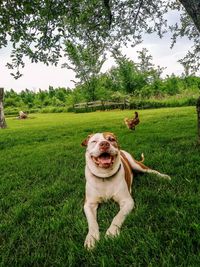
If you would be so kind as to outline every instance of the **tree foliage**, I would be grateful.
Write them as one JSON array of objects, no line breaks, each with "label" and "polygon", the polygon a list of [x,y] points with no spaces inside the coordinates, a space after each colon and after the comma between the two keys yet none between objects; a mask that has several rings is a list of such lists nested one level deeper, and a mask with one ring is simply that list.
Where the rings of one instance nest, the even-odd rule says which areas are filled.
[{"label": "tree foliage", "polygon": [[[200,66],[200,6],[199,1],[194,0],[190,1],[182,0],[183,1],[179,1],[184,4],[184,5],[187,9],[183,8],[183,6],[177,1],[172,3],[170,7],[175,10],[180,10],[180,22],[175,23],[175,25],[170,26],[170,30],[171,30],[173,34],[171,47],[173,47],[175,44],[178,37],[182,37],[186,36],[191,40],[193,40],[193,44],[192,49],[190,49],[184,57],[185,58],[180,59],[179,61],[183,66],[187,74],[193,74],[199,70]],[[192,16],[192,21],[191,19]]]},{"label": "tree foliage", "polygon": [[87,89],[88,90],[84,93],[89,95],[92,96],[93,101],[95,98],[95,90],[97,85],[96,82],[99,74],[101,70],[102,66],[105,61],[105,55],[102,55],[102,49],[99,47],[91,44],[87,46],[83,45],[76,45],[69,41],[67,41],[65,50],[68,56],[68,60],[69,60],[71,64],[65,62],[62,66],[72,70],[74,71],[76,80],[77,79],[74,84],[84,84]]},{"label": "tree foliage", "polygon": [[[18,69],[14,75],[16,78],[20,77],[19,67],[24,67],[24,62],[23,57],[28,56],[32,62],[36,62],[40,61],[46,64],[58,64],[60,58],[65,47],[65,41],[75,44],[89,46],[93,45],[101,47],[103,49],[108,49],[112,46],[117,44],[130,42],[134,45],[142,41],[142,33],[150,33],[155,32],[161,37],[168,29],[165,14],[172,8],[180,11],[182,15],[180,22],[170,29],[173,31],[173,44],[178,36],[186,35],[194,41],[194,50],[187,55],[182,62],[189,62],[192,67],[199,66],[194,64],[199,61],[199,43],[200,21],[200,13],[199,0],[182,0],[178,1],[160,0],[151,0],[147,1],[141,0],[93,0],[89,1],[83,0],[75,0],[71,1],[61,0],[38,0],[34,1],[18,0],[4,0],[0,2],[0,48],[8,45],[8,41],[12,42],[13,48],[11,56],[12,60],[7,66],[11,69]],[[185,9],[182,9],[183,5]]]}]

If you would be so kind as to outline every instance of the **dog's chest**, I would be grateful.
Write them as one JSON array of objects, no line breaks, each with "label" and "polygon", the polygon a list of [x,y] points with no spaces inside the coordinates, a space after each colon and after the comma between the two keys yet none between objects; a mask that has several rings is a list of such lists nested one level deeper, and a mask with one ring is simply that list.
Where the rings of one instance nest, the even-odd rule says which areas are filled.
[{"label": "dog's chest", "polygon": [[91,196],[98,198],[99,202],[105,201],[111,199],[118,191],[121,186],[121,182],[122,184],[124,180],[123,177],[123,171],[120,171],[118,174],[111,178],[98,178],[94,176],[91,174],[87,177],[86,190],[87,193]]},{"label": "dog's chest", "polygon": [[113,196],[118,189],[121,178],[120,180],[120,174],[119,174],[114,177],[110,178],[98,178],[96,182],[96,187],[100,196],[101,196],[102,200],[107,200],[113,197]]},{"label": "dog's chest", "polygon": [[86,195],[91,199],[93,199],[98,202],[102,202],[106,201],[110,199],[115,199],[116,195],[118,195],[119,192],[123,192],[125,195],[130,193],[129,189],[128,191],[127,183],[125,179],[125,171],[123,167],[122,167],[116,175],[111,178],[98,178],[94,176],[90,173],[91,174],[87,176],[86,189]]}]

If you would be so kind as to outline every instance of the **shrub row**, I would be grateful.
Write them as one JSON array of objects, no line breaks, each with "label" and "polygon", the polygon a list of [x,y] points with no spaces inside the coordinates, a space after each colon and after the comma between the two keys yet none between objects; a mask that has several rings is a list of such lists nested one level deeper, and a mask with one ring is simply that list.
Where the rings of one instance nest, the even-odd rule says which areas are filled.
[{"label": "shrub row", "polygon": [[145,99],[143,100],[132,100],[130,103],[130,109],[145,109],[156,108],[169,107],[173,107],[190,106],[195,106],[197,101],[197,99],[192,97],[190,98],[178,99],[174,99],[158,100]]},{"label": "shrub row", "polygon": [[22,110],[25,112],[30,113],[55,113],[68,112],[73,111],[73,109],[69,110],[71,109],[67,107],[53,107],[37,108],[31,108],[23,107],[25,108],[19,107],[21,108],[5,108],[5,115],[8,116],[17,116],[19,115],[19,111]]},{"label": "shrub row", "polygon": [[[153,108],[172,107],[191,106],[195,106],[197,101],[198,100],[194,97],[189,97],[191,98],[184,98],[176,99],[178,98],[170,99],[159,100],[151,99],[132,99],[130,102],[130,109],[148,109]],[[75,109],[72,107],[55,107],[35,108],[28,109],[26,108],[6,108],[5,111],[5,115],[8,116],[18,116],[20,110],[23,110],[24,112],[31,113],[53,113],[72,112],[81,113],[98,111],[99,110],[109,110],[117,108],[112,105],[111,106],[107,105],[106,109],[101,107],[103,106],[95,107],[91,107]]]}]

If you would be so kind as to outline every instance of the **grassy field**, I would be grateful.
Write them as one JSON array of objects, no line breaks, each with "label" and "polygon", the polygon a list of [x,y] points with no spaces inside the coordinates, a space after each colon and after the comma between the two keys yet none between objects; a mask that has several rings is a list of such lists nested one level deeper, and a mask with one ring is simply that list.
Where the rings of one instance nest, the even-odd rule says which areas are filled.
[{"label": "grassy field", "polygon": [[[194,107],[177,108],[139,111],[141,122],[135,132],[128,131],[123,124],[123,118],[132,115],[134,111],[116,111],[79,114],[32,114],[28,120],[20,121],[13,118],[7,118],[8,128],[0,131],[0,208],[1,212],[0,217],[0,267],[31,266],[89,266],[117,266],[121,267],[128,266],[186,266],[195,267],[200,266],[200,150],[196,145],[197,134],[196,121],[196,113]],[[162,180],[154,175],[139,175],[134,179],[133,194],[136,204],[136,208],[127,218],[122,228],[121,235],[115,239],[105,240],[104,234],[118,208],[112,201],[101,205],[98,211],[98,219],[100,227],[101,239],[96,248],[91,252],[86,251],[83,247],[84,240],[87,233],[87,224],[83,211],[85,181],[84,176],[84,150],[79,144],[90,132],[112,131],[117,135],[122,148],[132,153],[136,159],[140,159],[141,151],[145,156],[145,164],[160,171],[168,174],[172,177],[171,181]]]}]

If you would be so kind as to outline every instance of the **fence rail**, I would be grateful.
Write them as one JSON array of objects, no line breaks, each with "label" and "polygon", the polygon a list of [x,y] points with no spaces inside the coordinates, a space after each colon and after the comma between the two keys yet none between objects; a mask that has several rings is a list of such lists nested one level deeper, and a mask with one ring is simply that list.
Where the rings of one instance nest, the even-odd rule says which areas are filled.
[{"label": "fence rail", "polygon": [[119,108],[122,109],[129,108],[130,104],[128,99],[124,99],[126,100],[119,102],[108,100],[101,100],[89,102],[85,102],[76,104],[74,104],[74,108],[75,110],[82,109],[87,109],[85,110],[92,109],[98,109],[98,108],[102,110],[111,109]]}]

